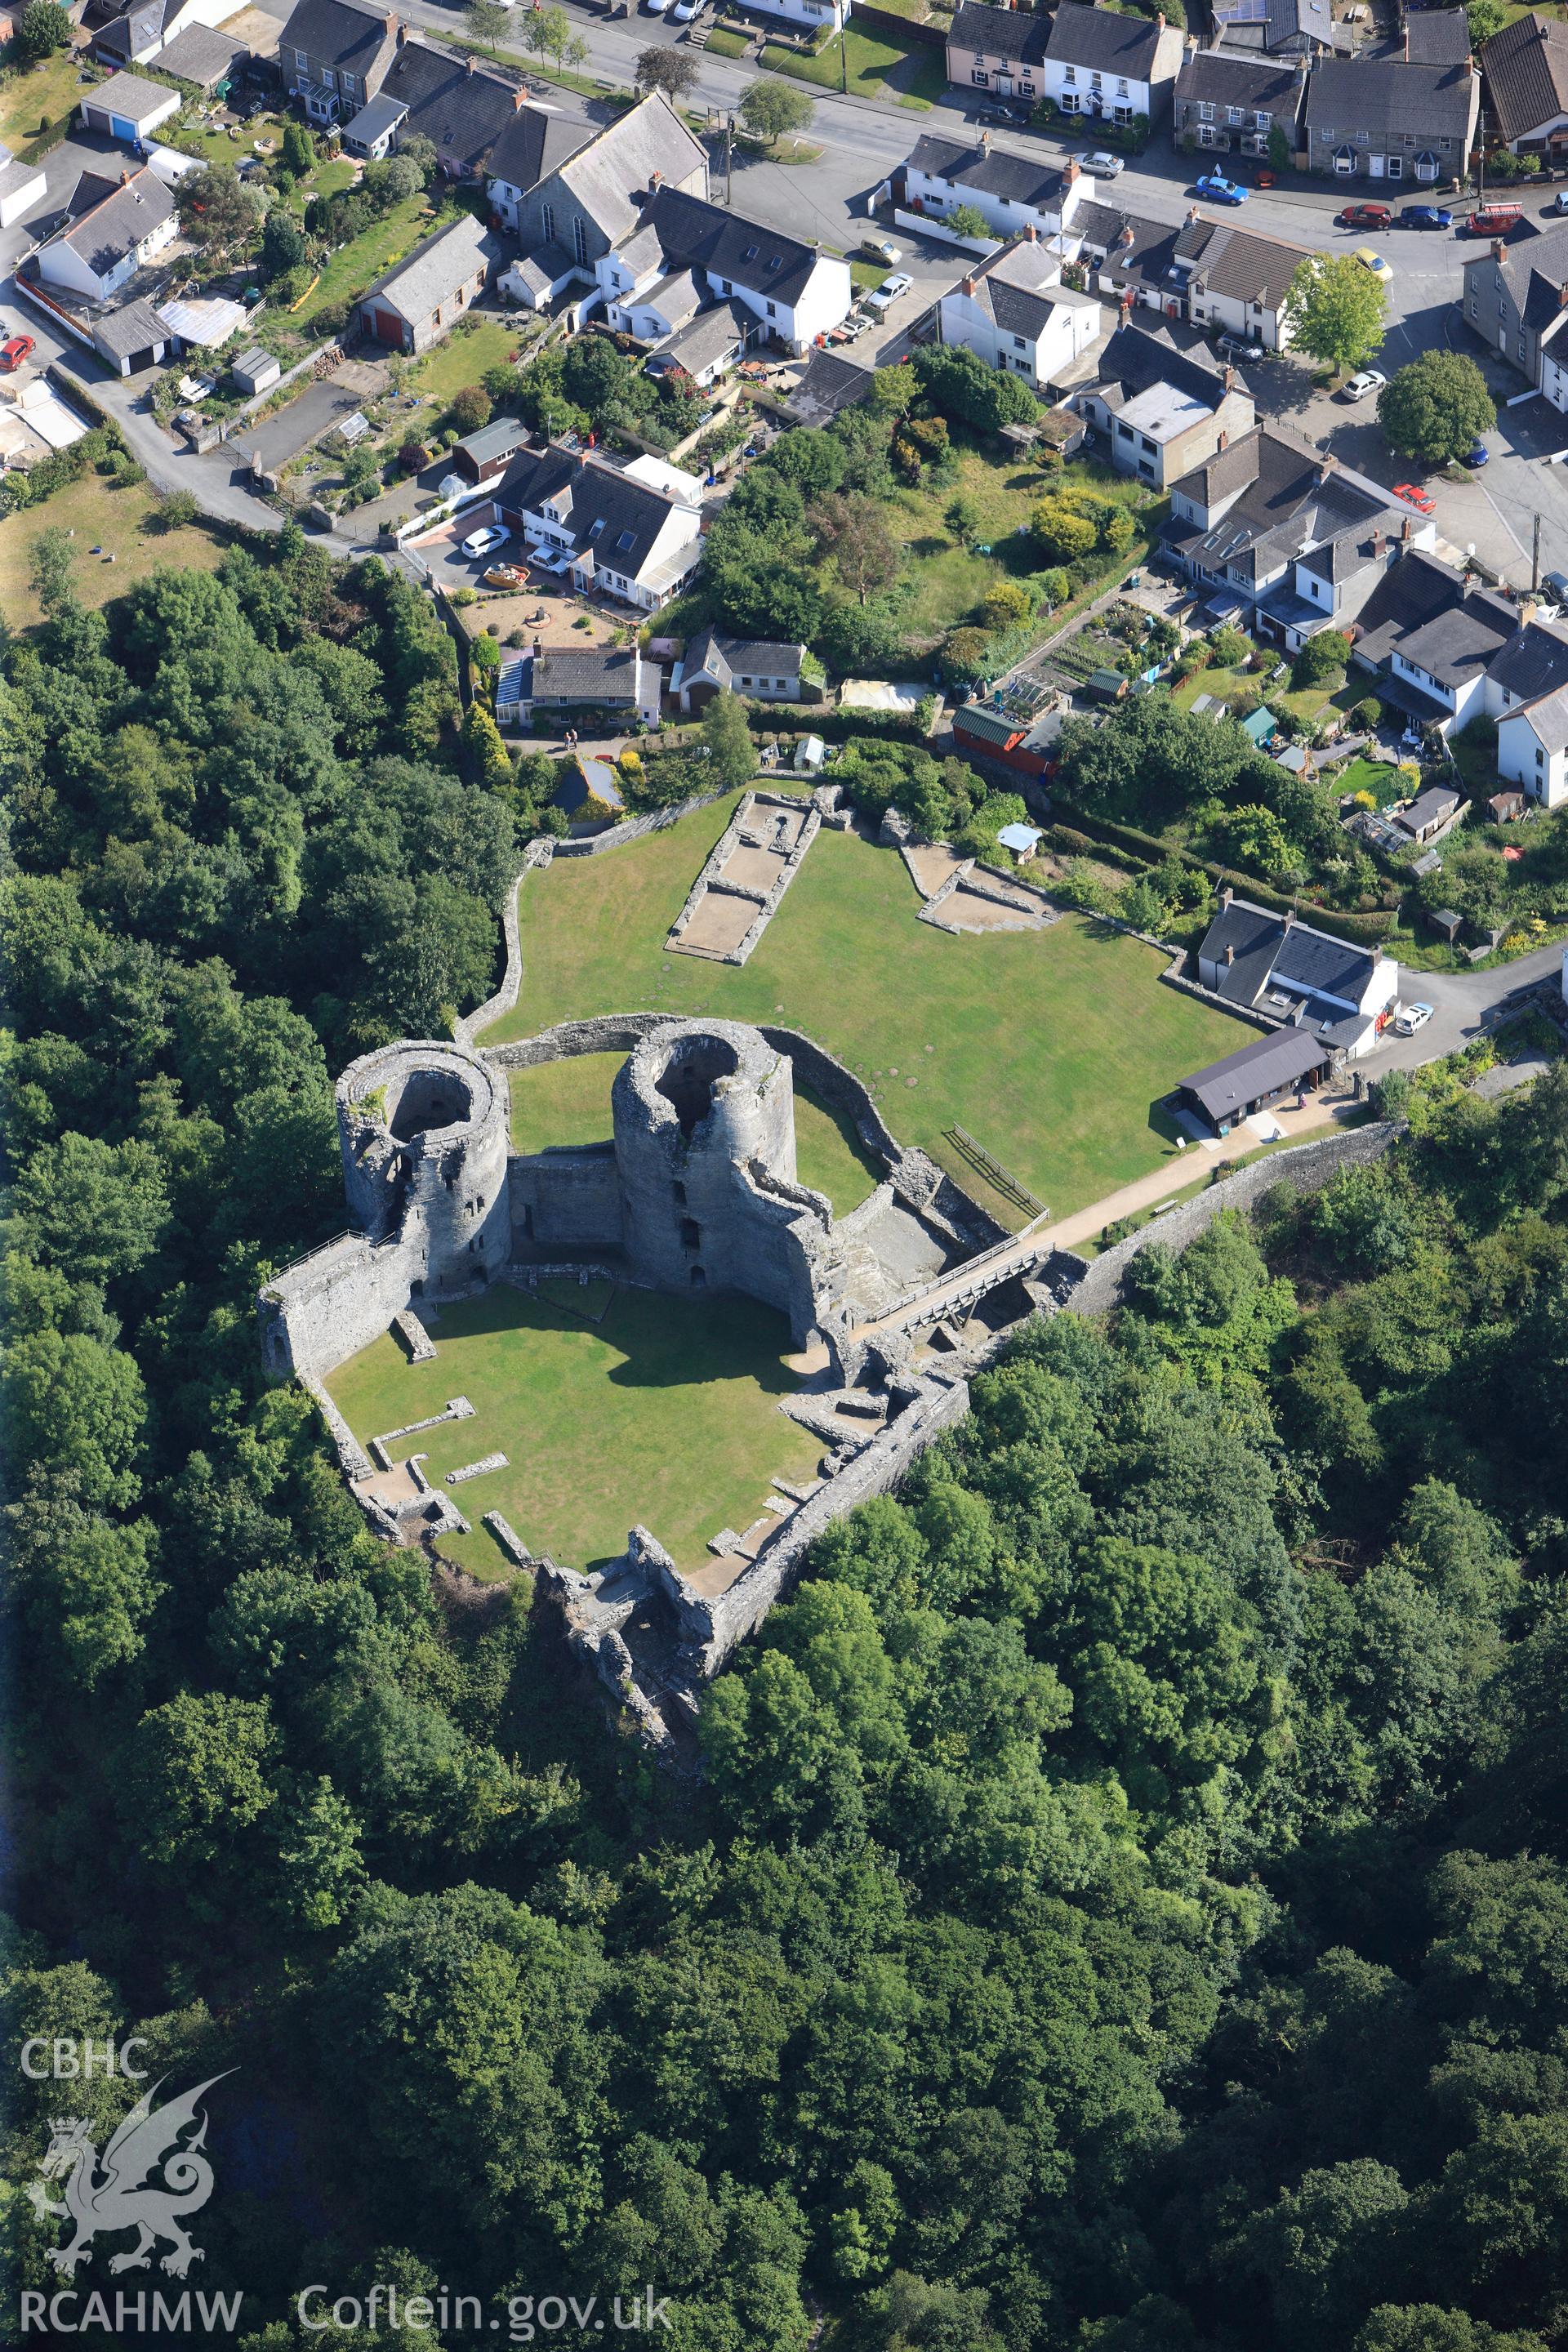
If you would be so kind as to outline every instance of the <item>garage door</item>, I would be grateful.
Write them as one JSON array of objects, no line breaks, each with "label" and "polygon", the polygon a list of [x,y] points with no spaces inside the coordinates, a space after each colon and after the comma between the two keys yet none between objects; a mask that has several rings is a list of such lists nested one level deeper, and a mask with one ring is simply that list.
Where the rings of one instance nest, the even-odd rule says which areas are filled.
[{"label": "garage door", "polygon": [[374,332],[378,341],[399,348],[402,344],[404,331],[403,321],[396,313],[378,307],[373,313]]},{"label": "garage door", "polygon": [[110,114],[110,134],[116,139],[130,145],[134,145],[137,136],[136,125],[128,119]]}]

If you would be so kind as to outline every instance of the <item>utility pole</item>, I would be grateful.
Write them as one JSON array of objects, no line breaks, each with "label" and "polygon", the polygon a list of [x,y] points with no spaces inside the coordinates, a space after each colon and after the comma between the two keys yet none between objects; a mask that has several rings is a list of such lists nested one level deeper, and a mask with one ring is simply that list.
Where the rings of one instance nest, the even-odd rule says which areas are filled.
[{"label": "utility pole", "polygon": [[725,205],[728,209],[732,205],[732,141],[734,123],[734,114],[727,114],[725,118]]},{"label": "utility pole", "polygon": [[1534,518],[1532,538],[1531,575],[1531,594],[1538,593],[1540,582],[1541,517],[1538,511]]},{"label": "utility pole", "polygon": [[840,22],[837,35],[840,52],[841,93],[847,96],[847,43],[848,0],[845,0],[844,13]]}]

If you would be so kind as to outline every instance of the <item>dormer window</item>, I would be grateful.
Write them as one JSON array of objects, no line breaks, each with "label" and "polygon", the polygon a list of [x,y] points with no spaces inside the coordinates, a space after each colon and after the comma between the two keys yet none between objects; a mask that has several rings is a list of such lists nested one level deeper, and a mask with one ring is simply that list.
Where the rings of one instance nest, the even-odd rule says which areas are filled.
[{"label": "dormer window", "polygon": [[618,550],[623,551],[629,551],[635,543],[635,533],[630,530],[625,530],[619,534],[616,544]]}]

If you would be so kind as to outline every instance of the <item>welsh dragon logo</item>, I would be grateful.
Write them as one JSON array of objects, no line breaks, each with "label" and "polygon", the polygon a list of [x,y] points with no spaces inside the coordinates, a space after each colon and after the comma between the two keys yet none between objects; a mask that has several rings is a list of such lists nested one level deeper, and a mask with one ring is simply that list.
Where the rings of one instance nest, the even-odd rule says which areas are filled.
[{"label": "welsh dragon logo", "polygon": [[[139,2233],[134,2248],[110,2259],[110,2273],[149,2267],[153,2245],[169,2240],[174,2251],[160,2259],[163,2271],[183,2278],[193,2262],[205,2259],[183,2227],[183,2217],[199,2210],[212,2193],[215,2174],[204,2150],[207,2121],[198,2104],[221,2075],[153,2110],[161,2082],[152,2085],[115,2129],[100,2159],[86,2117],[51,2117],[51,2142],[38,2167],[46,2180],[65,2180],[63,2202],[49,2200],[41,2181],[31,2182],[26,2192],[37,2215],[69,2219],[76,2231],[68,2245],[49,2250],[48,2260],[59,2271],[74,2274],[77,2264],[91,2262],[93,2238],[134,2228]],[[182,2145],[182,2136],[195,2125],[195,2135]]]}]

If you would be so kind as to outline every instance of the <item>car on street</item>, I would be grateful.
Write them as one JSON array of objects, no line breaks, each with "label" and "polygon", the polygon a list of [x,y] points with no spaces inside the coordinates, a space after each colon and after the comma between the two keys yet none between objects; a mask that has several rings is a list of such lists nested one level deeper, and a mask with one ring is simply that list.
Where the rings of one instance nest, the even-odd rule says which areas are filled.
[{"label": "car on street", "polygon": [[1480,468],[1489,462],[1489,452],[1484,442],[1477,441],[1463,456],[1462,462],[1466,467],[1473,470]]},{"label": "car on street", "polygon": [[1195,184],[1194,192],[1199,198],[1217,204],[1235,206],[1247,201],[1248,191],[1238,184],[1215,173],[1199,179]]},{"label": "car on street", "polygon": [[36,346],[33,337],[23,334],[12,338],[0,346],[0,369],[8,373],[16,372],[32,354]]},{"label": "car on street", "polygon": [[1375,249],[1369,247],[1363,247],[1355,249],[1353,257],[1376,277],[1385,285],[1391,282],[1394,274],[1391,266]]},{"label": "car on street", "polygon": [[1344,396],[1348,401],[1358,402],[1369,394],[1384,389],[1387,380],[1384,373],[1375,370],[1364,370],[1356,373],[1344,387]]},{"label": "car on street", "polygon": [[1423,204],[1405,205],[1398,217],[1401,226],[1410,229],[1448,231],[1453,227],[1453,213],[1447,208]]},{"label": "car on street", "polygon": [[891,270],[903,257],[903,249],[888,238],[877,236],[867,236],[862,242],[860,250],[868,258],[877,261]]},{"label": "car on street", "polygon": [[1545,215],[1560,216],[1568,214],[1568,190],[1559,192],[1542,208]]},{"label": "car on street", "polygon": [[899,299],[912,289],[913,279],[905,273],[895,272],[880,283],[865,299],[866,307],[879,316],[886,313]]},{"label": "car on street", "polygon": [[706,4],[706,0],[676,0],[670,13],[672,21],[687,24],[695,19],[701,12]]},{"label": "car on street", "polygon": [[664,16],[670,7],[671,0],[641,0],[645,12],[657,16]]},{"label": "car on street", "polygon": [[1523,205],[1516,202],[1489,204],[1471,215],[1468,225],[1470,234],[1480,236],[1505,236],[1523,219]]},{"label": "car on street", "polygon": [[1429,517],[1436,512],[1435,501],[1427,491],[1420,486],[1409,483],[1394,485],[1394,495]]},{"label": "car on street", "polygon": [[505,527],[493,523],[480,527],[462,541],[461,549],[464,554],[474,559],[484,557],[507,541],[510,535]]},{"label": "car on street", "polygon": [[1217,350],[1222,357],[1234,363],[1255,364],[1265,361],[1268,355],[1266,347],[1259,342],[1246,337],[1226,334],[1218,338]]},{"label": "car on street", "polygon": [[1568,574],[1561,571],[1552,571],[1544,573],[1541,585],[1545,593],[1560,605],[1568,605]]},{"label": "car on street", "polygon": [[1432,1019],[1435,1008],[1426,1002],[1417,1002],[1402,1007],[1394,1024],[1396,1034],[1405,1036],[1413,1036]]},{"label": "car on street", "polygon": [[1091,176],[1113,178],[1121,174],[1124,169],[1124,158],[1109,151],[1096,151],[1081,157],[1080,169]]},{"label": "car on street", "polygon": [[1352,205],[1342,209],[1336,216],[1337,226],[1351,229],[1371,229],[1386,227],[1393,218],[1390,207],[1380,204],[1363,203]]}]

